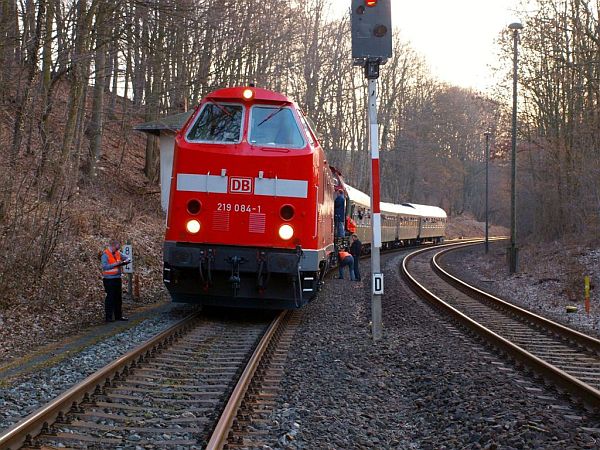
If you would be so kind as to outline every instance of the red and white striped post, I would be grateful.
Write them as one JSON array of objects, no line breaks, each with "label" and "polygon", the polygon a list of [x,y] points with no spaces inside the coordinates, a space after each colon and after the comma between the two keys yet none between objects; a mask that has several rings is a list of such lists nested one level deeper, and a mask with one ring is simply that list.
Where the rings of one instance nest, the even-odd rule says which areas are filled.
[{"label": "red and white striped post", "polygon": [[364,68],[365,76],[368,80],[368,89],[369,141],[372,161],[371,170],[371,237],[372,249],[371,253],[372,275],[372,328],[373,340],[378,342],[382,337],[382,315],[381,296],[383,292],[383,276],[380,265],[381,231],[379,160],[379,151],[377,113],[377,80],[380,66],[386,63],[388,59],[392,57],[392,39],[391,0],[351,0],[351,18],[352,52],[353,64]]},{"label": "red and white striped post", "polygon": [[380,190],[379,155],[379,148],[377,114],[377,78],[368,78],[369,100],[369,105],[368,109],[369,119],[369,139],[371,155],[371,226],[372,248],[371,253],[372,295],[371,299],[372,321],[372,330],[373,340],[378,342],[382,337],[382,313],[381,296],[383,293],[383,276],[380,265],[380,249],[382,244],[381,231]]}]

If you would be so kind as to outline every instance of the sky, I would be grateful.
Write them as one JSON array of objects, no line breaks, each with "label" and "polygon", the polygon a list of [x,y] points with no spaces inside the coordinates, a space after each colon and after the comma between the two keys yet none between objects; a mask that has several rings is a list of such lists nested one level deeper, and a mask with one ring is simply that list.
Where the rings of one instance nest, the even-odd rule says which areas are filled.
[{"label": "sky", "polygon": [[[487,91],[495,83],[489,66],[497,61],[497,49],[494,41],[504,27],[518,19],[513,12],[518,0],[392,0],[392,24],[394,28],[399,28],[404,41],[410,42],[411,46],[425,58],[435,76],[441,80],[459,86],[473,88],[480,91]],[[351,0],[330,0],[333,11],[349,13]]]}]

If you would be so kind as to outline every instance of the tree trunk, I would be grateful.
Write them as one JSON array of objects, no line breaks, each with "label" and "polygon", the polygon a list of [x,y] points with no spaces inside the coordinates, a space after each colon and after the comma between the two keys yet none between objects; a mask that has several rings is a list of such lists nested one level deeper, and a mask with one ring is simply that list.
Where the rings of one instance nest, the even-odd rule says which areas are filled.
[{"label": "tree trunk", "polygon": [[[45,0],[40,0],[37,18],[32,32],[31,40],[27,48],[27,58],[28,76],[23,95],[17,109],[15,117],[15,123],[13,131],[13,138],[10,156],[10,164],[14,165],[19,154],[21,145],[25,115],[26,110],[30,101],[30,94],[34,78],[38,69],[37,65],[38,61],[38,52],[43,19],[45,14]],[[28,13],[34,15],[35,11],[34,9],[30,11],[29,9],[34,7],[28,1]]]},{"label": "tree trunk", "polygon": [[85,166],[85,172],[91,181],[96,177],[96,168],[102,152],[103,111],[104,105],[104,99],[106,84],[106,43],[107,39],[106,26],[106,4],[100,1],[96,17],[96,39],[95,66],[95,81],[93,93],[92,115],[89,127],[90,131],[89,135],[90,139],[90,151]]},{"label": "tree trunk", "polygon": [[53,199],[56,198],[60,185],[67,177],[71,169],[73,150],[73,146],[75,139],[77,130],[78,120],[81,108],[84,89],[84,84],[87,84],[87,75],[85,61],[87,57],[88,35],[90,29],[91,19],[93,12],[88,10],[87,5],[87,0],[78,0],[77,7],[77,16],[76,35],[74,39],[74,45],[73,56],[71,64],[73,75],[71,82],[69,97],[69,103],[67,115],[67,120],[63,137],[60,156],[56,162],[55,173],[48,196]]}]

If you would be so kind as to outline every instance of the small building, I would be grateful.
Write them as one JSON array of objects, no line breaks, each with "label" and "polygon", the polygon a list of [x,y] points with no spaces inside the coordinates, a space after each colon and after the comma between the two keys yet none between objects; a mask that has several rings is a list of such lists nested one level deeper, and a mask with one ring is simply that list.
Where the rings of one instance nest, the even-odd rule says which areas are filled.
[{"label": "small building", "polygon": [[176,133],[180,130],[192,114],[194,110],[190,110],[185,112],[172,115],[166,116],[156,121],[143,123],[138,125],[133,128],[135,131],[139,131],[158,136],[159,140],[160,166],[161,208],[166,212],[168,208],[173,163],[174,149],[174,141]]}]

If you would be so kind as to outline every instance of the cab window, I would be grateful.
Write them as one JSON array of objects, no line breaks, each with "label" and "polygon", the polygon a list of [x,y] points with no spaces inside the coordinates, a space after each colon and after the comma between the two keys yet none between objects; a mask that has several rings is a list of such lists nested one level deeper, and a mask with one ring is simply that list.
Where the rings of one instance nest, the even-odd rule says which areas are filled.
[{"label": "cab window", "polygon": [[249,140],[250,144],[255,145],[297,149],[305,147],[305,143],[292,110],[288,107],[260,106],[255,106],[251,108]]},{"label": "cab window", "polygon": [[187,135],[187,140],[194,142],[236,143],[241,142],[243,107],[240,105],[220,103],[206,103]]},{"label": "cab window", "polygon": [[300,117],[301,121],[304,128],[305,133],[308,139],[310,144],[314,147],[316,144],[312,136],[312,134],[309,126],[304,115],[301,112]]}]

